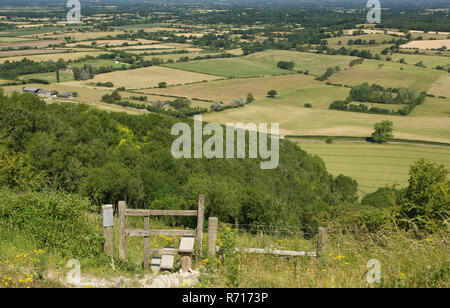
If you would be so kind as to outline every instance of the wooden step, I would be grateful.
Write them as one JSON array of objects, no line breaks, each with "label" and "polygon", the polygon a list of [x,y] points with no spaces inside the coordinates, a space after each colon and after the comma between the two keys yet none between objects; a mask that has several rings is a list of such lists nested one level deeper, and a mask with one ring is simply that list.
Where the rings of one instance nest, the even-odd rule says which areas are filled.
[{"label": "wooden step", "polygon": [[192,253],[194,249],[195,237],[193,236],[183,236],[180,242],[180,245],[178,251],[180,253]]},{"label": "wooden step", "polygon": [[[173,269],[174,259],[174,254],[163,254],[161,258],[160,269],[163,270],[171,270]],[[165,249],[169,249],[171,250],[175,248],[173,247],[167,247],[167,246],[163,248]]]}]

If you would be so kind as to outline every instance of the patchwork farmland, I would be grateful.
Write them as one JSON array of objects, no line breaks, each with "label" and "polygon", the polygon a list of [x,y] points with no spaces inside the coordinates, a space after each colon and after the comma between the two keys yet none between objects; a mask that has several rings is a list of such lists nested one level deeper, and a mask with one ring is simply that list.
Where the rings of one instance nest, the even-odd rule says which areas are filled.
[{"label": "patchwork farmland", "polygon": [[[214,288],[264,288],[264,292],[241,293],[249,303],[278,304],[270,288],[360,287],[377,288],[450,288],[449,250],[450,192],[450,29],[448,5],[440,0],[419,1],[409,0],[383,2],[381,22],[373,24],[366,18],[373,10],[361,2],[344,0],[296,1],[175,1],[113,0],[81,1],[80,21],[71,22],[68,9],[77,15],[77,0],[73,11],[62,1],[5,1],[0,6],[0,288],[64,287],[105,288],[179,288],[184,302],[214,304]],[[242,124],[264,130],[264,125],[280,128],[267,142],[263,131],[244,135],[257,137],[257,144],[233,138],[225,128]],[[203,297],[188,291],[193,287],[205,288]],[[180,302],[180,296],[169,296],[164,300]],[[198,136],[202,136],[202,151],[198,151]],[[201,115],[204,126],[192,120]]]}]

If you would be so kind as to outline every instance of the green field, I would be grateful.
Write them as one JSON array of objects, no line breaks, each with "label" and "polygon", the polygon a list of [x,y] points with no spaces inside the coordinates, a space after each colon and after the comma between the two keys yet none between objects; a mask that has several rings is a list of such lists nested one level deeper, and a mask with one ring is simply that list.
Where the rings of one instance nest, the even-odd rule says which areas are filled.
[{"label": "green field", "polygon": [[[383,120],[391,120],[394,124],[394,137],[402,139],[424,140],[450,143],[450,119],[448,115],[449,107],[448,100],[435,99],[431,100],[430,111],[426,102],[415,111],[413,116],[397,116],[348,112],[324,109],[327,103],[344,96],[345,98],[345,93],[337,94],[336,90],[348,90],[348,89],[330,86],[329,88],[306,89],[305,92],[311,95],[309,99],[293,96],[283,90],[278,98],[273,99],[269,98],[260,98],[253,103],[242,108],[210,113],[203,115],[205,121],[224,123],[236,123],[240,122],[247,123],[253,122],[260,123],[280,123],[280,135],[313,135],[354,136],[367,137],[372,133],[374,124]],[[304,103],[311,103],[314,108],[303,108]],[[332,96],[327,95],[327,90]]]},{"label": "green field", "polygon": [[103,66],[108,67],[121,68],[123,64],[124,65],[128,66],[128,64],[122,63],[121,62],[117,63],[115,61],[111,60],[95,60],[91,61],[87,61],[75,63],[72,64],[72,66],[81,68],[82,67],[86,64],[95,67],[99,67]]},{"label": "green field", "polygon": [[[57,83],[56,72],[50,72],[48,73],[41,73],[25,75],[19,76],[23,80],[28,80],[32,78],[45,80],[51,83]],[[60,73],[60,82],[72,81],[74,78],[72,73],[68,73],[62,72],[64,73]]]},{"label": "green field", "polygon": [[[371,48],[375,46],[379,45],[383,43],[383,41],[389,41],[396,38],[393,36],[384,34],[376,33],[368,34],[353,36],[334,37],[334,38],[327,39],[328,45],[330,47],[336,49],[343,47],[356,49],[363,50],[367,50],[367,46]],[[366,40],[367,44],[363,45],[349,45],[347,44],[350,39],[354,41],[359,39]],[[377,44],[368,44],[370,40],[375,40]],[[341,44],[338,43],[341,42]]]},{"label": "green field", "polygon": [[319,156],[325,161],[327,170],[336,176],[342,174],[352,177],[358,181],[360,196],[374,191],[378,188],[387,185],[398,183],[401,187],[405,187],[407,183],[409,168],[414,162],[423,157],[437,163],[443,164],[450,170],[450,148],[429,147],[412,145],[387,145],[339,143],[330,144],[320,143],[310,143],[302,142],[300,145],[302,149]]},{"label": "green field", "polygon": [[442,67],[450,66],[450,57],[440,56],[426,55],[404,54],[395,54],[391,56],[390,56],[393,60],[393,61],[397,62],[401,59],[404,58],[407,64],[414,65],[422,61],[425,66],[430,68],[434,68],[437,66],[444,66]]},{"label": "green field", "polygon": [[253,61],[247,58],[230,58],[228,59],[217,59],[194,61],[183,63],[169,64],[166,66],[173,68],[195,72],[214,75],[218,76],[242,78],[269,75],[280,75],[289,73],[288,71],[277,68],[276,64]]},{"label": "green field", "polygon": [[335,55],[334,56],[321,54],[292,51],[278,50],[269,50],[253,54],[246,57],[245,58],[256,62],[276,66],[279,61],[295,62],[295,70],[299,70],[308,71],[312,74],[317,75],[323,74],[327,68],[338,66],[342,69],[348,65],[353,60],[358,58],[354,57]]},{"label": "green field", "polygon": [[[446,71],[441,71],[429,68],[416,67],[408,64],[403,64],[383,61],[385,62],[373,60],[365,60],[363,64],[359,65],[353,67],[334,74],[329,80],[334,83],[337,83],[351,85],[357,85],[366,82],[373,84],[378,84],[385,87],[404,87],[413,88],[422,91],[429,91],[439,79],[448,75]],[[433,93],[440,95],[442,89],[435,89]]]}]

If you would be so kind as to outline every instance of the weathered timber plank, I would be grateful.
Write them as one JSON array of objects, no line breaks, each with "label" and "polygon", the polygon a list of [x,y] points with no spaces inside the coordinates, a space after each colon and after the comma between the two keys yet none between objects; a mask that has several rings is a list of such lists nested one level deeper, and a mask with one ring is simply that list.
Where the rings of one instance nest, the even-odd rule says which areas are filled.
[{"label": "weathered timber plank", "polygon": [[126,235],[126,236],[133,237],[157,236],[163,235],[170,236],[195,236],[196,232],[195,230],[152,230],[132,229],[128,229],[125,231]]},{"label": "weathered timber plank", "polygon": [[151,210],[131,209],[127,209],[126,212],[126,216],[197,216],[198,211],[196,210]]},{"label": "weathered timber plank", "polygon": [[161,259],[160,269],[163,270],[172,270],[173,268],[174,259],[174,255],[163,255]]},{"label": "weathered timber plank", "polygon": [[180,242],[179,249],[177,250],[181,253],[192,253],[194,249],[195,239],[195,237],[193,236],[183,236]]}]

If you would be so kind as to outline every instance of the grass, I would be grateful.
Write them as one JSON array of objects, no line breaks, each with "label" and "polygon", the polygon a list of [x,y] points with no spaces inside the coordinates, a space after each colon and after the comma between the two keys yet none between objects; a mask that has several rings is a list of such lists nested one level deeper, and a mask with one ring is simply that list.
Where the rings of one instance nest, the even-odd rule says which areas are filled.
[{"label": "grass", "polygon": [[[413,287],[449,287],[448,251],[446,247],[444,235],[431,237],[424,239],[415,239],[403,233],[381,232],[377,234],[361,233],[342,235],[330,228],[325,255],[320,258],[298,257],[287,258],[264,255],[240,254],[239,259],[239,274],[238,279],[239,287],[253,288],[347,288],[351,287],[362,288],[392,287],[396,288]],[[224,267],[220,265],[218,273],[202,279],[200,286],[209,287],[227,287],[227,280],[222,273]],[[369,270],[367,264],[370,259],[377,259],[381,265],[381,284],[369,284],[366,277]]]},{"label": "grass", "polygon": [[93,57],[97,56],[101,54],[105,54],[109,53],[105,51],[98,52],[100,51],[84,52],[61,52],[61,50],[50,52],[46,54],[36,55],[16,56],[12,57],[2,58],[0,59],[0,63],[2,63],[9,59],[10,62],[15,61],[19,61],[25,58],[35,61],[45,61],[62,59],[66,61],[71,60],[75,60],[79,59],[88,55]]},{"label": "grass", "polygon": [[314,75],[320,75],[324,73],[328,67],[333,67],[338,66],[342,69],[348,65],[353,60],[357,57],[343,56],[338,55],[334,56],[319,54],[280,50],[268,50],[263,52],[252,54],[244,58],[250,60],[260,63],[268,64],[276,66],[279,61],[295,62],[295,70],[301,70],[305,71],[307,70]]},{"label": "grass", "polygon": [[[357,49],[362,50],[367,48],[365,47],[373,47],[375,46],[369,43],[370,40],[375,40],[377,44],[381,44],[385,41],[389,41],[393,39],[398,39],[393,36],[384,34],[371,33],[373,34],[367,34],[355,36],[350,36],[336,37],[327,39],[329,47],[333,48],[338,49],[342,47]],[[356,39],[366,40],[367,44],[365,45],[347,45],[348,41],[351,40],[355,41]],[[339,41],[341,41],[341,45],[338,44]]]},{"label": "grass", "polygon": [[263,63],[250,60],[246,58],[230,58],[228,59],[216,59],[193,61],[184,63],[168,64],[166,65],[170,67],[195,72],[227,77],[235,77],[239,78],[246,77],[251,77],[267,75],[280,75],[289,73],[290,72],[278,68],[274,65],[269,63]]},{"label": "grass", "polygon": [[390,56],[394,62],[398,62],[400,59],[404,58],[407,64],[414,65],[422,61],[424,65],[429,68],[434,68],[437,66],[442,66],[444,67],[450,65],[450,57],[441,56],[427,55],[404,54],[395,54],[391,56]]},{"label": "grass", "polygon": [[[154,93],[166,94],[187,97],[191,99],[196,98],[208,100],[217,100],[227,102],[233,99],[241,96],[246,97],[248,93],[252,93],[257,100],[262,100],[290,106],[303,107],[305,103],[312,103],[313,108],[318,108],[327,109],[333,100],[344,99],[348,96],[349,89],[342,87],[337,87],[329,86],[313,80],[313,76],[307,76],[300,74],[291,74],[279,76],[271,76],[243,79],[231,79],[208,82],[206,88],[204,84],[194,84],[182,86],[172,87],[165,89],[152,89],[147,91]],[[267,92],[272,89],[278,90],[278,98],[269,100],[267,98]]]},{"label": "grass", "polygon": [[[341,233],[339,226],[329,225],[325,252],[320,258],[308,257],[284,257],[239,253],[233,260],[234,264],[229,264],[227,259],[208,257],[205,252],[207,233],[204,233],[203,250],[204,256],[199,268],[202,273],[196,287],[228,287],[230,283],[229,266],[237,268],[235,284],[239,287],[254,288],[280,288],[354,287],[358,288],[389,287],[401,288],[408,287],[449,288],[449,268],[448,263],[449,253],[446,242],[446,234],[426,235],[419,237],[414,237],[403,232],[383,231],[370,233],[363,230]],[[17,287],[59,287],[63,286],[57,280],[66,278],[70,268],[66,268],[69,258],[64,258],[58,253],[41,250],[31,241],[23,236],[16,236],[3,242],[0,251],[0,288]],[[143,238],[127,238],[127,263],[115,262],[114,269],[110,264],[110,259],[85,258],[80,260],[83,274],[100,281],[106,278],[112,280],[110,288],[115,280],[121,280],[120,287],[136,287],[140,285],[132,280],[141,279],[145,273],[142,269],[143,251]],[[315,237],[306,239],[292,227],[276,227],[252,234],[241,229],[235,232],[237,247],[244,247],[314,251],[316,241]],[[366,279],[368,270],[367,264],[370,259],[379,260],[381,267],[381,284],[369,284]],[[165,246],[178,246],[179,237],[150,236],[150,248],[161,248]],[[128,219],[128,228],[142,228],[143,224],[141,219]],[[152,220],[149,228],[170,229],[163,221]],[[101,215],[95,214],[91,216],[101,233]],[[118,249],[118,225],[116,219],[115,230],[116,258]],[[218,245],[223,246],[224,230],[220,229],[218,236]],[[52,279],[42,278],[47,273],[53,273]],[[121,282],[122,278],[128,278],[130,282]],[[177,256],[175,266],[179,264]],[[9,269],[13,265],[14,270]]]},{"label": "grass", "polygon": [[416,67],[410,65],[397,63],[376,61],[377,60],[365,60],[363,64],[352,67],[354,68],[345,69],[340,72],[334,74],[330,79],[331,82],[349,85],[357,85],[366,82],[373,84],[378,84],[385,87],[404,87],[413,88],[422,91],[429,91],[432,86],[442,77],[447,74],[446,72],[433,69]]},{"label": "grass", "polygon": [[92,87],[90,83],[105,82],[113,82],[116,87],[122,86],[131,89],[139,89],[155,87],[161,82],[166,82],[168,85],[181,84],[193,82],[200,82],[206,80],[211,80],[218,79],[221,77],[189,72],[165,67],[153,66],[152,67],[142,68],[131,70],[119,71],[97,75],[92,79],[88,81],[69,82],[67,85],[76,86],[85,86]]},{"label": "grass", "polygon": [[[51,83],[56,83],[57,81],[56,76],[56,72],[50,72],[48,73],[42,73],[23,75],[19,77],[23,80],[28,80],[32,78],[46,80]],[[63,73],[60,73],[60,82],[63,82],[75,80],[72,73],[61,72]],[[44,87],[47,85],[43,85],[40,87]]]},{"label": "grass", "polygon": [[94,60],[92,61],[88,61],[80,62],[72,64],[73,67],[77,67],[82,68],[85,64],[90,65],[94,67],[99,67],[103,66],[108,67],[120,68],[124,65],[126,65],[128,68],[128,64],[122,63],[121,62],[117,63],[115,61],[111,60]]},{"label": "grass", "polygon": [[[427,98],[426,102],[415,110],[411,116],[395,116],[337,111],[325,109],[332,101],[346,97],[348,89],[329,86],[329,88],[324,87],[320,84],[316,89],[309,89],[307,85],[304,90],[300,88],[293,91],[281,89],[280,96],[274,99],[257,97],[256,101],[242,108],[204,114],[203,119],[210,122],[225,123],[249,123],[253,122],[260,123],[280,123],[280,135],[323,135],[368,137],[372,133],[374,124],[383,120],[391,120],[394,124],[394,134],[396,138],[433,141],[450,143],[450,120],[448,116],[449,108],[449,100],[433,99]],[[311,103],[314,108],[303,108],[304,103]],[[430,99],[430,105],[428,105],[428,99]],[[303,91],[305,96],[301,95]]]},{"label": "grass", "polygon": [[362,195],[375,191],[377,188],[396,183],[403,187],[407,185],[409,166],[419,159],[423,157],[432,161],[443,164],[450,169],[450,148],[427,147],[414,145],[395,145],[385,144],[385,145],[357,143],[358,144],[337,142],[333,144],[300,142],[301,148],[309,152],[320,156],[325,162],[327,169],[336,176],[342,174],[349,176],[357,180],[359,185],[359,193]]},{"label": "grass", "polygon": [[203,57],[209,55],[213,56],[216,55],[220,54],[218,53],[200,53],[196,52],[198,53],[186,53],[178,54],[180,53],[171,54],[167,54],[143,56],[145,60],[150,60],[153,58],[159,58],[165,61],[169,60],[173,60],[176,61],[183,57],[188,57],[192,59],[199,56]]}]

